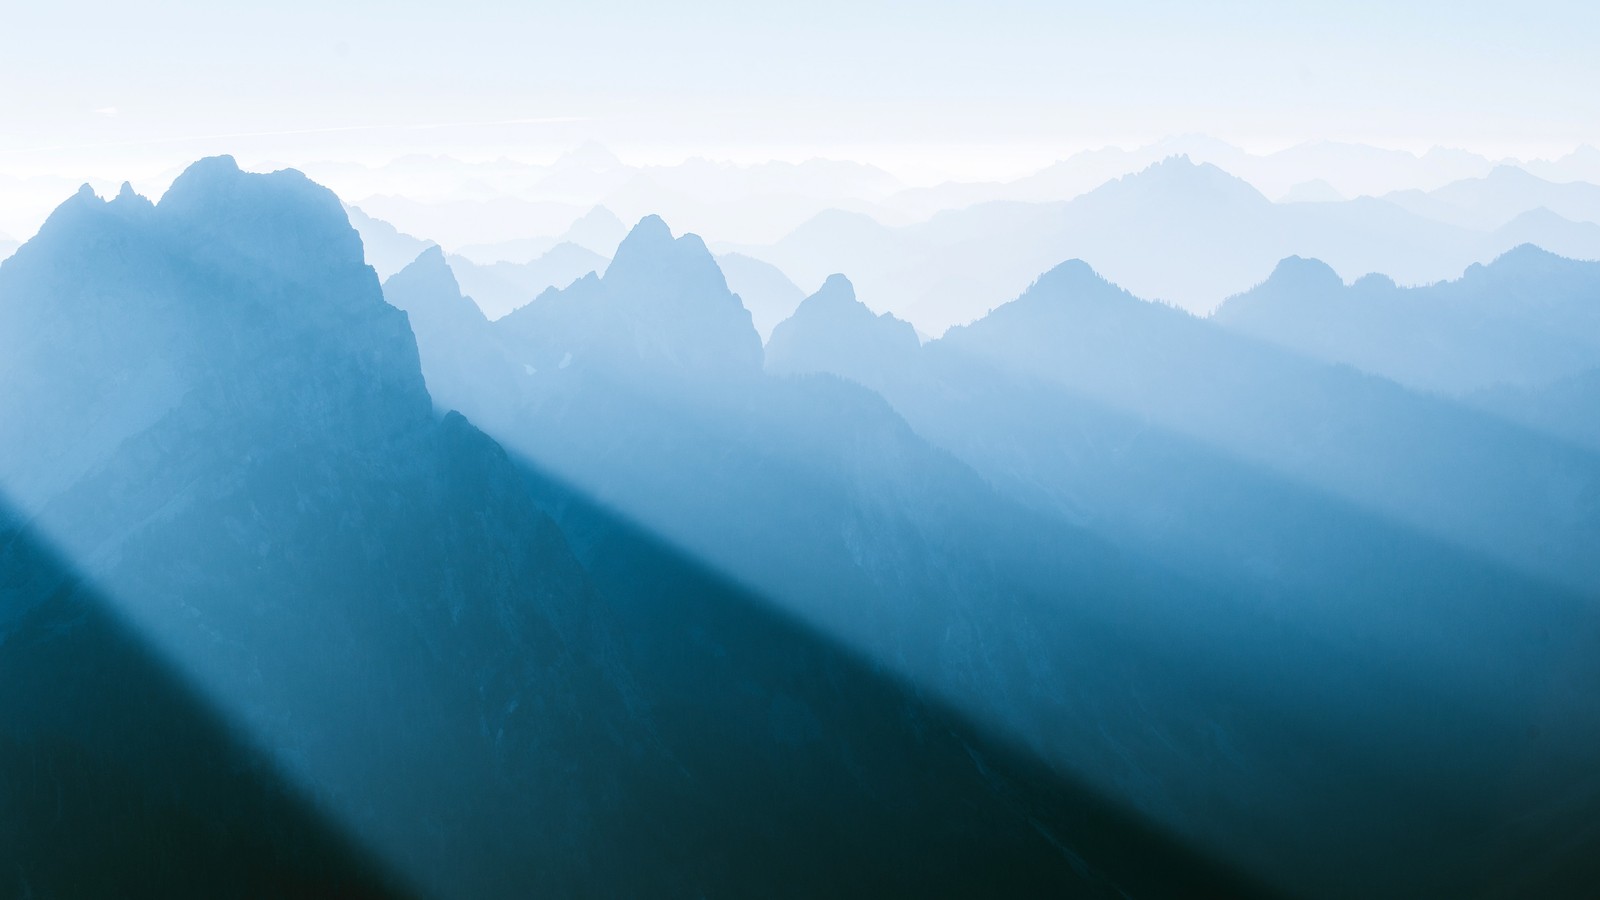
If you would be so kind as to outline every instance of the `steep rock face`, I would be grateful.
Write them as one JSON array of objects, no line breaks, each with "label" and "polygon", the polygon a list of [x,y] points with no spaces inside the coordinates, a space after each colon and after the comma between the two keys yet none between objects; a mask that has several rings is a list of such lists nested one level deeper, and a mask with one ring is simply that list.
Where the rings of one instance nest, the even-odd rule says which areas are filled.
[{"label": "steep rock face", "polygon": [[764,341],[769,339],[775,326],[794,312],[805,295],[783,272],[773,265],[739,253],[728,253],[717,256],[718,267],[723,271],[730,289],[740,297],[745,307],[750,311],[754,325]]},{"label": "steep rock face", "polygon": [[391,224],[368,215],[358,207],[346,205],[345,209],[351,225],[356,229],[362,240],[365,260],[375,271],[381,279],[387,279],[408,265],[430,247],[437,246],[431,241],[425,240],[400,231]]},{"label": "steep rock face", "polygon": [[406,312],[415,333],[427,386],[437,408],[458,410],[479,426],[492,429],[521,404],[527,376],[502,347],[497,332],[471,298],[464,296],[441,249],[431,248],[383,284],[383,295],[390,304]]}]

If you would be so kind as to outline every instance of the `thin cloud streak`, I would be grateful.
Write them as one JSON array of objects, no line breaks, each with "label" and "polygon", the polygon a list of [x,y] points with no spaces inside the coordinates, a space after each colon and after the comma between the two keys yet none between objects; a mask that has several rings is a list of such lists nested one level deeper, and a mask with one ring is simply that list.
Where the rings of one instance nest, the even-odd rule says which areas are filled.
[{"label": "thin cloud streak", "polygon": [[119,141],[20,148],[0,148],[0,154],[19,154],[149,146],[173,145],[197,141],[364,132],[440,130],[444,129],[530,125],[569,124],[591,121],[591,116],[552,116],[468,122],[428,123],[397,125],[360,125],[297,129],[239,132]]}]

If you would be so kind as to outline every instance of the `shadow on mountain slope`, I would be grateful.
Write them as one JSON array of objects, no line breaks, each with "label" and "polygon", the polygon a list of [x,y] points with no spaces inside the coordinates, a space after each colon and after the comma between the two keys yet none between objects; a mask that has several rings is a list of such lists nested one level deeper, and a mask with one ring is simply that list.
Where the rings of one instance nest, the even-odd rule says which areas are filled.
[{"label": "shadow on mountain slope", "polygon": [[338,830],[328,824],[314,802],[278,775],[274,761],[250,747],[119,619],[111,604],[7,510],[0,507],[0,616],[0,735],[0,891],[16,897],[138,896],[163,897],[401,896],[399,885]]},{"label": "shadow on mountain slope", "polygon": [[634,700],[673,762],[667,771],[636,771],[635,798],[606,834],[624,859],[697,858],[710,864],[713,880],[652,887],[670,893],[693,888],[715,895],[763,884],[784,895],[1029,896],[1075,894],[1118,896],[1265,895],[1263,887],[1178,841],[1135,811],[979,726],[930,690],[815,634],[815,630],[525,461],[529,483],[543,506],[558,520],[619,624],[640,690]]}]

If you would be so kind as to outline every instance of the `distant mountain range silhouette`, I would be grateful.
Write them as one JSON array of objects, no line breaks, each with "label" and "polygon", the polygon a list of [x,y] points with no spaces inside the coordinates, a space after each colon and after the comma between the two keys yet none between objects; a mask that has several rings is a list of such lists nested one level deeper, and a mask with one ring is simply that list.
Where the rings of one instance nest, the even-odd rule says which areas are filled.
[{"label": "distant mountain range silhouette", "polygon": [[[1175,156],[1061,203],[991,202],[939,213],[924,223],[891,229],[861,214],[826,213],[771,246],[740,246],[738,251],[776,264],[799,283],[817,283],[831,271],[844,271],[868,293],[876,308],[894,312],[931,334],[978,317],[988,307],[1020,292],[1037,273],[1068,257],[1081,257],[1138,293],[1203,312],[1262,279],[1277,260],[1289,255],[1316,256],[1351,278],[1380,271],[1403,283],[1425,283],[1456,276],[1471,263],[1487,261],[1519,244],[1528,231],[1578,257],[1600,258],[1592,223],[1552,218],[1516,221],[1512,210],[1543,208],[1556,199],[1532,191],[1498,203],[1504,218],[1493,218],[1491,232],[1464,226],[1433,208],[1447,202],[1396,204],[1401,198],[1274,204],[1249,184],[1214,166]],[[1587,215],[1585,185],[1549,185],[1553,192],[1571,195],[1560,208]],[[1466,187],[1451,187],[1442,197],[1466,193]]]}]

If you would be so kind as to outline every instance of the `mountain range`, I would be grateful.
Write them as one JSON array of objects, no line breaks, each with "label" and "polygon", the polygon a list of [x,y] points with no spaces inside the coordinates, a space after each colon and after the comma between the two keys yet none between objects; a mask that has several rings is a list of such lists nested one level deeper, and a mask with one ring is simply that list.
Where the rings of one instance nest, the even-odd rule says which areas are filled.
[{"label": "mountain range", "polygon": [[[1273,203],[1248,183],[1212,165],[1175,156],[1061,203],[998,201],[940,213],[919,224],[890,228],[862,214],[826,212],[771,246],[722,246],[775,264],[799,284],[818,283],[831,272],[847,271],[879,310],[894,312],[930,335],[973,320],[991,306],[1020,293],[1036,275],[1066,258],[1080,257],[1137,293],[1202,313],[1260,281],[1280,258],[1293,255],[1321,258],[1348,279],[1379,271],[1404,284],[1427,283],[1455,276],[1473,262],[1486,262],[1518,244],[1529,228],[1581,258],[1600,258],[1594,223],[1567,221],[1543,208],[1537,220],[1513,220],[1497,231],[1480,231],[1426,217],[1389,201],[1371,198],[1315,203]],[[1551,185],[1573,193],[1575,204],[1586,185]],[[1551,199],[1535,193],[1525,203]]]},{"label": "mountain range", "polygon": [[[775,245],[722,252],[648,214],[566,282],[477,297],[473,280],[532,262],[476,262],[359,211],[295,170],[252,175],[222,156],[190,166],[155,204],[126,185],[109,202],[82,188],[0,270],[0,668],[19,689],[0,701],[0,760],[31,777],[0,787],[0,882],[21,895],[85,894],[134,883],[167,893],[218,894],[244,878],[284,893],[453,896],[650,895],[1526,896],[1572,894],[1599,878],[1600,688],[1600,452],[1591,438],[1600,266],[1521,246],[1425,288],[1395,283],[1492,240],[1377,199],[1276,204],[1221,169],[1174,158],[1062,204],[991,203],[896,229],[854,212],[825,213]],[[1063,251],[1082,246],[1126,265],[1169,254],[1141,279],[1229,297],[1208,317],[1144,298]],[[592,147],[562,164],[620,186],[637,176]],[[1351,258],[1418,267],[1345,282]],[[1262,255],[1319,241],[1335,259]],[[571,233],[607,234],[608,218],[574,215]]]},{"label": "mountain range", "polygon": [[[765,884],[812,893],[1065,888],[1099,894],[1185,883],[1250,890],[1243,876],[1180,845],[1140,814],[1037,762],[624,518],[582,486],[516,457],[429,394],[491,386],[492,367],[441,378],[437,346],[414,341],[412,329],[478,341],[488,321],[456,292],[454,310],[425,304],[456,289],[436,248],[390,279],[388,304],[336,197],[293,171],[251,176],[219,157],[195,164],[154,205],[127,188],[108,203],[85,188],[0,270],[0,329],[8,390],[0,404],[7,514],[0,579],[7,587],[0,662],[24,691],[8,692],[1,747],[43,780],[9,790],[6,882],[19,892],[80,893],[108,884],[166,885],[176,892],[207,892],[261,870],[261,886],[456,896],[524,896],[530,892],[725,893]],[[660,224],[629,237],[601,285],[616,322],[643,311],[629,299],[663,273],[715,294],[720,278],[695,238],[662,244]],[[739,304],[726,292],[712,317],[743,326],[694,359],[646,353],[652,371],[760,372],[760,343]],[[607,335],[584,331],[574,374],[626,352]],[[224,855],[202,867],[189,864],[204,846]]]}]

